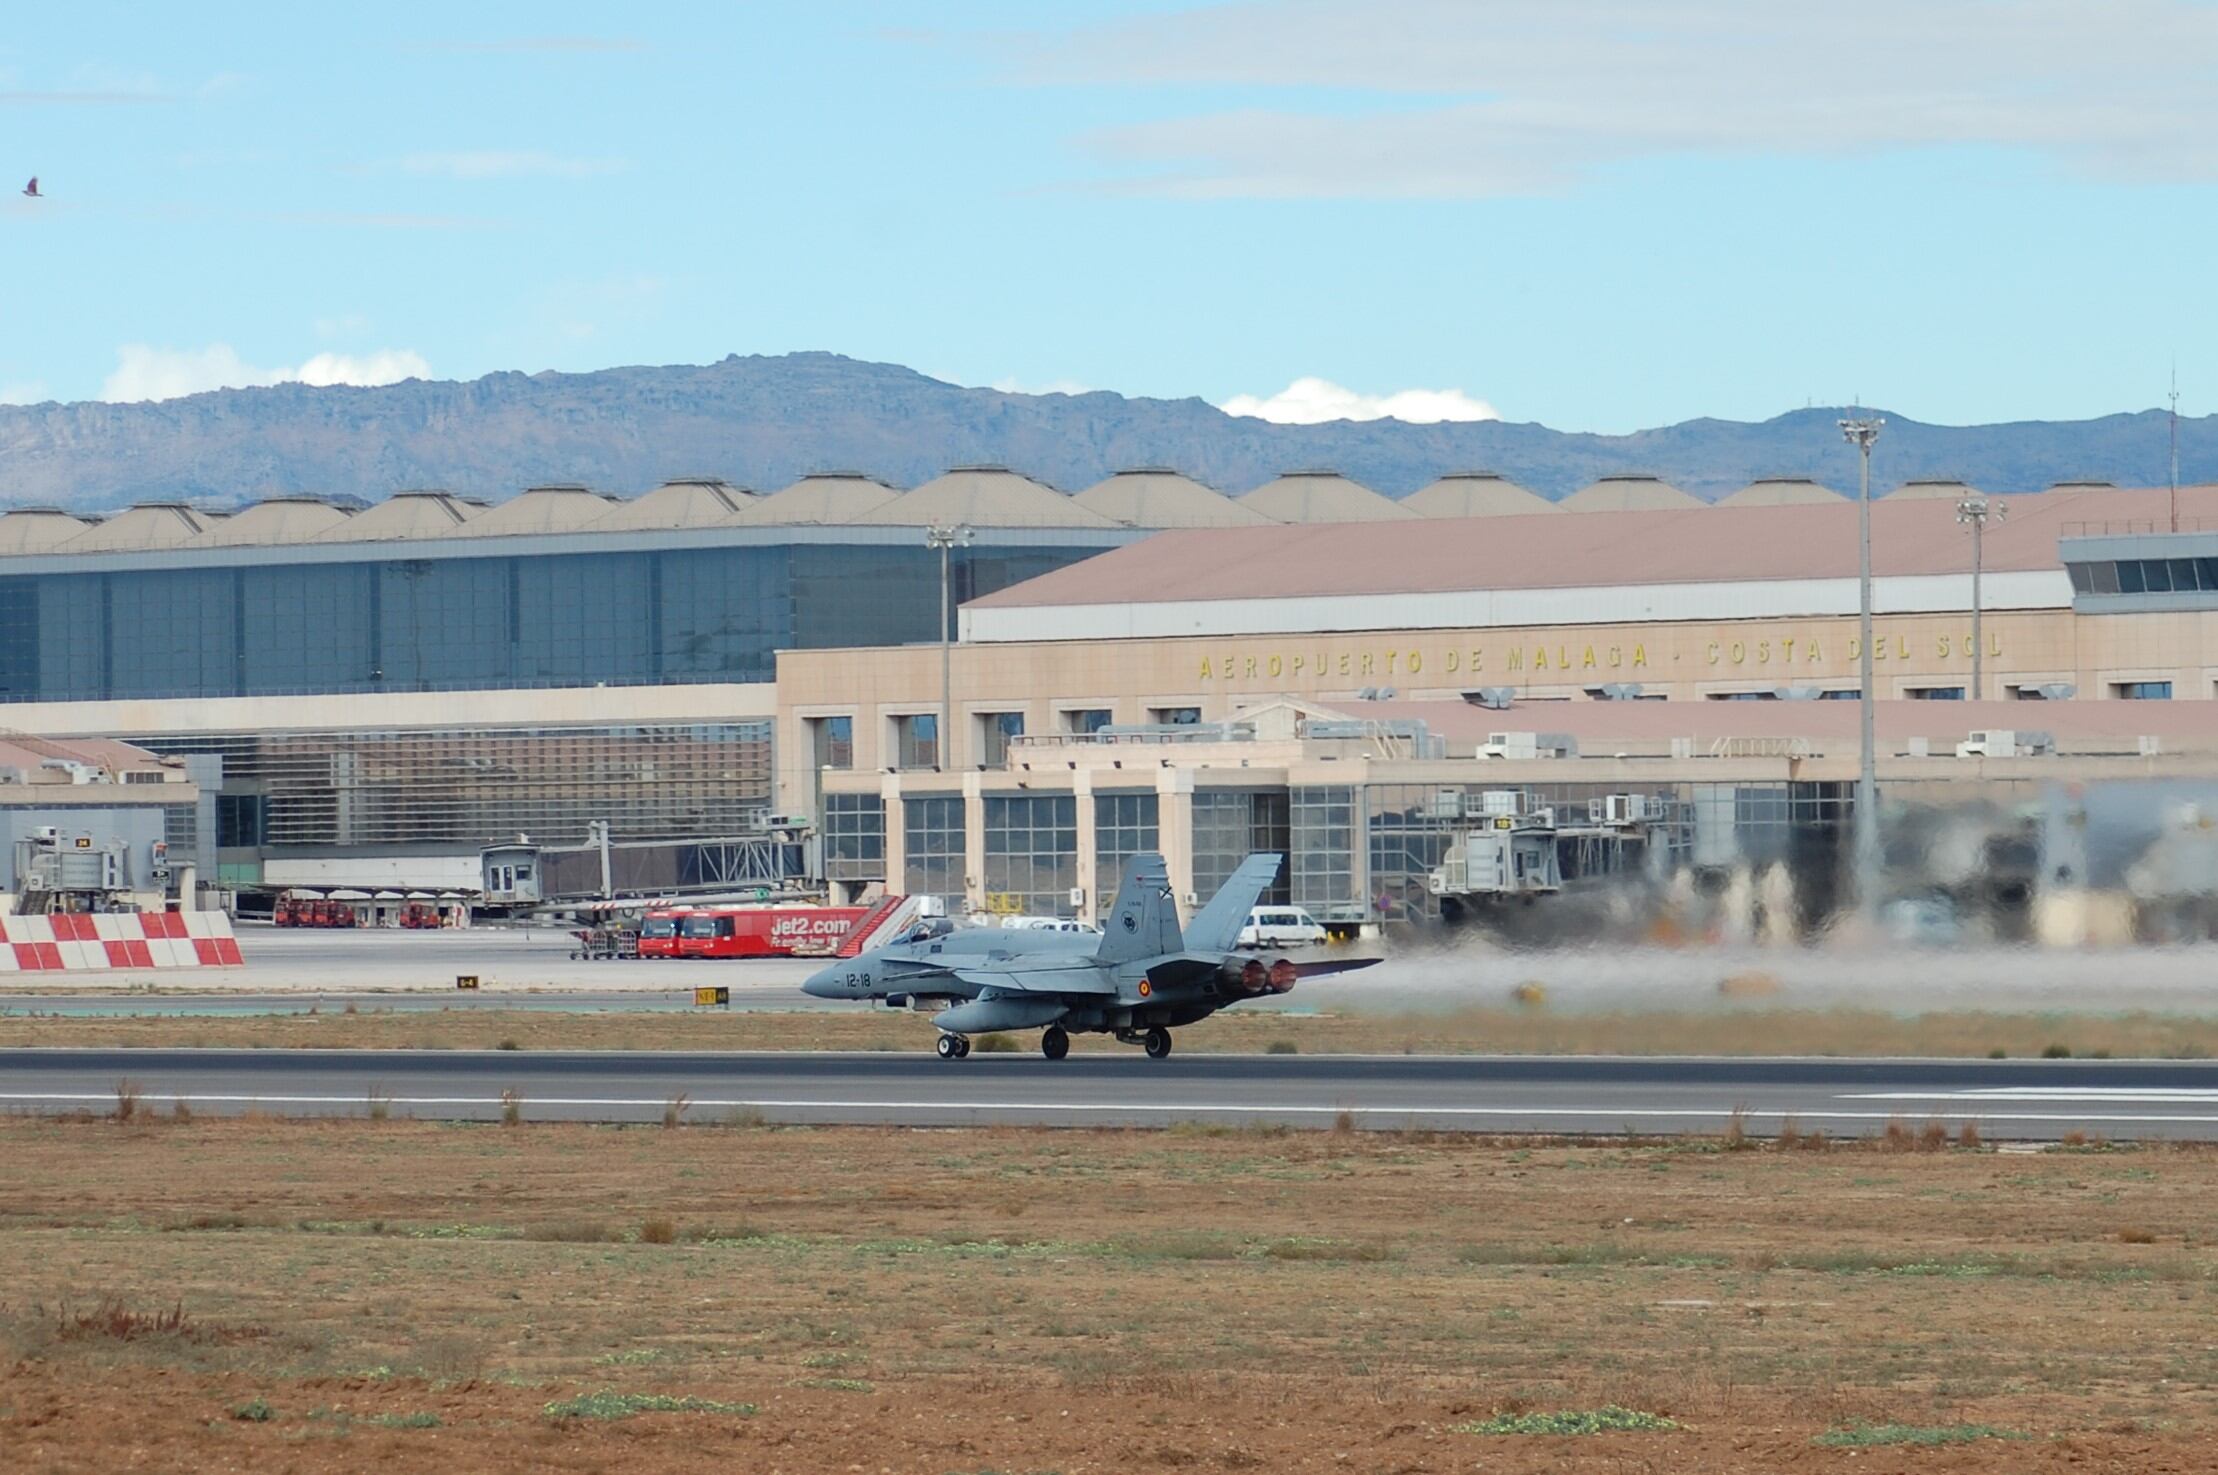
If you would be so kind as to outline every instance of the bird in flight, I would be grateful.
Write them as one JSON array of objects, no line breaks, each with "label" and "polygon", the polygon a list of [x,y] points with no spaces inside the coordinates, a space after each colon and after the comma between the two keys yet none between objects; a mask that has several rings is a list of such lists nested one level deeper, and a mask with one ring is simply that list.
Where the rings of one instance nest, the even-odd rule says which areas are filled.
[{"label": "bird in flight", "polygon": [[32,176],[22,191],[23,195],[34,198],[43,198],[39,189],[38,177]]}]

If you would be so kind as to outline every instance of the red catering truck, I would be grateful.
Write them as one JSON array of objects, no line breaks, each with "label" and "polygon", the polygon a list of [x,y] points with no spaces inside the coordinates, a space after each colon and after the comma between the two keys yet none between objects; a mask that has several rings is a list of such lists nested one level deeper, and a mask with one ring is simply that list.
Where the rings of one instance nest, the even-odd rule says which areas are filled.
[{"label": "red catering truck", "polygon": [[[743,958],[830,955],[850,928],[868,909],[860,907],[709,907],[676,915],[675,956],[690,958]],[[645,956],[648,939],[643,930],[641,946]],[[657,914],[650,912],[647,921],[654,921]]]}]

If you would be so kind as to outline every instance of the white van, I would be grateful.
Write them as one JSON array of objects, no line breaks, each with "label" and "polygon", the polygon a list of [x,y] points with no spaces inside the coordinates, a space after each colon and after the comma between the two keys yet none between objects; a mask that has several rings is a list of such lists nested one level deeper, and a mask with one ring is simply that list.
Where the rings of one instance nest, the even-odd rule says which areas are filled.
[{"label": "white van", "polygon": [[1328,933],[1304,910],[1285,906],[1260,906],[1251,910],[1247,923],[1239,935],[1238,946],[1246,948],[1323,946],[1328,940]]}]

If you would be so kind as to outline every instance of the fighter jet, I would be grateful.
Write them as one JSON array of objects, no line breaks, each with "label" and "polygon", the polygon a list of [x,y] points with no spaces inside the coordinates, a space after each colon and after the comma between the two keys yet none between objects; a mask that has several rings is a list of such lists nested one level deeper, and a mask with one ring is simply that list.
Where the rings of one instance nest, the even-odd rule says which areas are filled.
[{"label": "fighter jet", "polygon": [[1288,992],[1299,979],[1367,967],[1379,958],[1295,962],[1282,957],[1268,963],[1234,949],[1251,908],[1279,873],[1280,854],[1251,854],[1182,931],[1164,859],[1151,853],[1133,856],[1125,866],[1113,913],[1102,934],[955,927],[945,918],[923,922],[897,941],[827,967],[806,980],[804,992],[820,998],[874,1001],[933,1013],[941,1059],[965,1058],[973,1035],[1040,1028],[1040,1051],[1051,1061],[1066,1056],[1071,1032],[1106,1032],[1160,1060],[1172,1053],[1171,1029],[1196,1022],[1233,1003]]}]

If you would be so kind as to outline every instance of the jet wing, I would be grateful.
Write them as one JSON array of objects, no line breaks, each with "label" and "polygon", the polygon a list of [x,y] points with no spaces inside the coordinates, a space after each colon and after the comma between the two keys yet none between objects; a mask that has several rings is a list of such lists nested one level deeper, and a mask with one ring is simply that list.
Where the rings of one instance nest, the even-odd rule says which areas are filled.
[{"label": "jet wing", "polygon": [[991,960],[951,968],[956,978],[984,993],[1012,994],[1023,993],[1054,994],[1113,995],[1118,991],[1112,973],[1085,956],[1066,959],[1020,955],[1012,958]]},{"label": "jet wing", "polygon": [[1383,962],[1384,958],[1371,957],[1365,958],[1332,959],[1292,962],[1297,977],[1315,977],[1363,969]]}]

